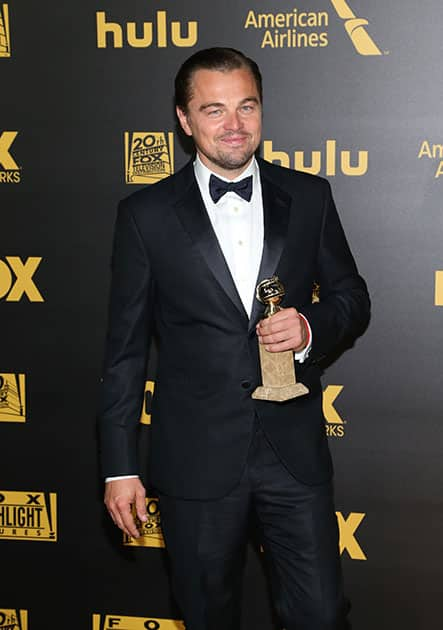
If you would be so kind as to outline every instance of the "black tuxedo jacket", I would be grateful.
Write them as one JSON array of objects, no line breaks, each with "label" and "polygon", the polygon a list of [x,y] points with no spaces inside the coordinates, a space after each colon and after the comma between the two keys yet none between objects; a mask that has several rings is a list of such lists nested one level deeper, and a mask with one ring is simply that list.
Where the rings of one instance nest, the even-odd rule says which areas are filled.
[{"label": "black tuxedo jacket", "polygon": [[[190,162],[178,174],[137,192],[120,203],[116,225],[112,265],[112,280],[106,355],[101,394],[100,427],[103,474],[109,476],[138,473],[136,442],[146,374],[147,357],[151,339],[157,337],[158,367],[152,408],[151,477],[148,481],[163,493],[186,498],[213,498],[225,495],[240,479],[257,417],[285,466],[300,480],[312,485],[328,480],[332,471],[325,431],[318,361],[346,337],[355,337],[365,329],[369,315],[369,300],[365,283],[358,273],[337,214],[328,183],[323,179],[272,165],[259,159],[264,211],[264,246],[258,281],[277,274],[287,290],[282,306],[294,306],[308,318],[313,332],[313,345],[308,361],[297,365],[297,379],[309,386],[309,394],[284,403],[252,400],[251,394],[261,381],[255,326],[264,310],[256,300],[250,320],[246,314],[205,209]],[[321,303],[311,304],[313,281],[321,283]]]}]

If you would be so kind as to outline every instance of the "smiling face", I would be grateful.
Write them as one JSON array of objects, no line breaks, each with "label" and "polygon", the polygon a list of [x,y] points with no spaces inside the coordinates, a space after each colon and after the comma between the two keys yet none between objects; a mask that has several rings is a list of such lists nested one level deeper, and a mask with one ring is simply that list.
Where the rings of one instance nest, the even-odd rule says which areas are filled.
[{"label": "smiling face", "polygon": [[229,179],[234,179],[247,167],[259,144],[261,135],[262,109],[260,99],[254,77],[248,69],[241,68],[226,72],[201,69],[196,71],[192,80],[192,95],[185,111],[177,107],[177,115],[184,131],[188,136],[192,136],[200,159],[210,170]]}]

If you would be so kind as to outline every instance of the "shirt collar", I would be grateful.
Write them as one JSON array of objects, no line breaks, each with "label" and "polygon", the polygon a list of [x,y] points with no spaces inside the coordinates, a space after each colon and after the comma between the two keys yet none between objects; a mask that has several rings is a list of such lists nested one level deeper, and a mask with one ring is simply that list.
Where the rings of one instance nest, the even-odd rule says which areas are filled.
[{"label": "shirt collar", "polygon": [[215,173],[203,164],[198,154],[197,154],[193,165],[196,178],[201,190],[209,191],[209,179],[212,174],[220,179],[224,181],[232,181],[234,182],[239,181],[251,175],[253,176],[253,186],[256,185],[259,172],[258,162],[254,156],[247,168],[238,176],[234,179],[230,180]]}]

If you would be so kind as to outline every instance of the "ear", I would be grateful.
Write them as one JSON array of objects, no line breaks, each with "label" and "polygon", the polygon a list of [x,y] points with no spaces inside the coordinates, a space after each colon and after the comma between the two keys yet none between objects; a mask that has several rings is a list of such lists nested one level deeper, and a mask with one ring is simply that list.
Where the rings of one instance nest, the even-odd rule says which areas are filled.
[{"label": "ear", "polygon": [[188,118],[186,112],[181,109],[182,108],[176,107],[176,113],[181,126],[186,135],[191,136],[192,136],[192,131],[190,126],[188,122]]}]

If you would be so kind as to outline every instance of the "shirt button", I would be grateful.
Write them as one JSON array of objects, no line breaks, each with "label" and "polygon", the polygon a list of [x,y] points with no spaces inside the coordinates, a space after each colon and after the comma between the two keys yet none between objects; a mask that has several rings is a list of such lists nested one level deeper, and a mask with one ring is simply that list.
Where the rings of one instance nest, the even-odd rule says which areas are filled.
[{"label": "shirt button", "polygon": [[239,246],[242,246],[243,245],[243,241],[241,240],[239,240],[238,243]]},{"label": "shirt button", "polygon": [[246,380],[245,380],[241,382],[241,387],[244,389],[249,389],[251,385],[250,381]]}]

